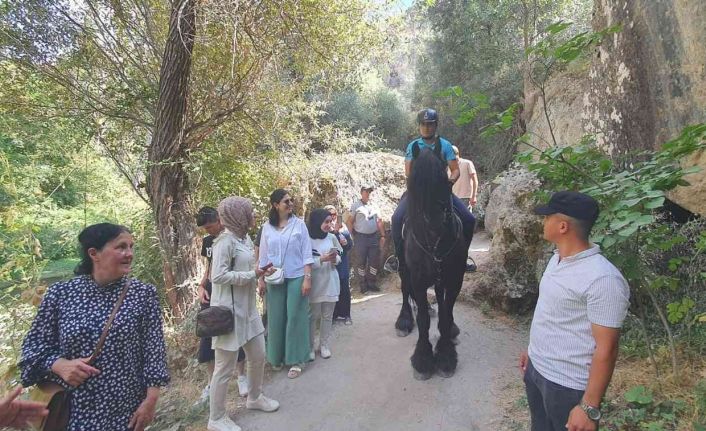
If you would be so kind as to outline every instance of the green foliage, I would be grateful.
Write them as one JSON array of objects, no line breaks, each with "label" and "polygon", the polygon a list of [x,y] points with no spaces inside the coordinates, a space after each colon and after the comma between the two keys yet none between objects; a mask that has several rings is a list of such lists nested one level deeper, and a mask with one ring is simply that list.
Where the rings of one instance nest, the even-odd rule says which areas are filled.
[{"label": "green foliage", "polygon": [[680,301],[674,302],[667,304],[667,314],[669,322],[673,324],[682,321],[694,307],[696,304],[693,300],[687,297],[683,297]]},{"label": "green foliage", "polygon": [[[580,22],[580,29],[589,27],[591,1],[548,1],[520,2],[512,0],[489,2],[475,0],[462,2],[445,1],[419,7],[419,15],[425,19],[419,26],[427,32],[426,44],[416,41],[412,55],[417,55],[417,76],[412,97],[412,106],[433,106],[441,111],[441,133],[457,145],[463,154],[470,157],[483,174],[493,176],[507,167],[516,148],[517,122],[512,114],[497,118],[489,113],[502,110],[516,102],[525,89],[524,64],[526,60],[525,49],[531,46],[535,37],[543,27],[555,21],[572,17]],[[481,132],[497,123],[505,125],[504,133]],[[575,25],[566,31],[574,31]]]},{"label": "green foliage", "polygon": [[695,387],[694,391],[695,399],[696,416],[694,425],[696,429],[706,429],[706,380],[700,380]]},{"label": "green foliage", "polygon": [[662,431],[678,429],[680,418],[687,412],[687,405],[685,401],[679,399],[658,401],[652,391],[644,386],[636,386],[629,389],[623,396],[626,405],[604,404],[604,417],[601,421],[601,427],[610,430],[629,430]]},{"label": "green foliage", "polygon": [[624,395],[625,400],[629,403],[635,404],[638,406],[646,406],[651,404],[654,400],[653,396],[652,391],[644,386],[635,386],[626,392]]},{"label": "green foliage", "polygon": [[402,108],[401,95],[396,91],[378,84],[362,91],[350,88],[332,95],[323,110],[325,113],[320,120],[323,126],[330,125],[350,130],[355,135],[368,133],[384,141],[383,146],[392,149],[402,149],[414,133],[414,128],[410,116]]},{"label": "green foliage", "polygon": [[587,48],[600,44],[606,36],[616,33],[622,30],[621,24],[617,24],[599,31],[593,32],[586,31],[575,35],[567,40],[563,40],[566,31],[573,26],[573,22],[559,21],[546,27],[545,32],[545,37],[532,46],[526,49],[525,54],[543,66],[544,78],[548,78],[552,68],[564,66],[576,60],[586,52]]}]

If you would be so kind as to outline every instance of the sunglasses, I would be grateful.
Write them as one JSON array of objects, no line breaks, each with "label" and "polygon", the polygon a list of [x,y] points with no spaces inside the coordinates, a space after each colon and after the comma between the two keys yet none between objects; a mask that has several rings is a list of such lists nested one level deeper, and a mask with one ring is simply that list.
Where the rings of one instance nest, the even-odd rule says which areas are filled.
[{"label": "sunglasses", "polygon": [[285,199],[281,201],[280,202],[280,203],[289,204],[294,202],[295,201],[291,198],[286,198],[288,199]]}]

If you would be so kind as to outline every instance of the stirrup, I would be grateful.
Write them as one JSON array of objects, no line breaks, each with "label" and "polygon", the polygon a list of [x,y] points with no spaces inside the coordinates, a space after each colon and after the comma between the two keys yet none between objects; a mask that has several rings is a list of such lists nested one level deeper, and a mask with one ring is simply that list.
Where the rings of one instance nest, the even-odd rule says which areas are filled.
[{"label": "stirrup", "polygon": [[[477,266],[474,260],[471,256],[468,256],[466,264],[466,272],[474,272],[477,270]],[[470,264],[469,262],[470,260]]]},{"label": "stirrup", "polygon": [[386,260],[383,266],[384,270],[390,273],[397,273],[399,270],[399,261],[396,255],[390,255]]}]

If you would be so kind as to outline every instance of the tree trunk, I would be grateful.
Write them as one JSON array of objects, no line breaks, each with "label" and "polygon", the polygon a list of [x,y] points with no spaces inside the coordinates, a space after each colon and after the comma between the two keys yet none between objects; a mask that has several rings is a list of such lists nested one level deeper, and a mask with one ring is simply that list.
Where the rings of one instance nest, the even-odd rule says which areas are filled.
[{"label": "tree trunk", "polygon": [[188,147],[185,131],[192,53],[196,29],[195,12],[195,0],[173,0],[168,36],[160,70],[159,93],[153,133],[148,153],[149,163],[147,190],[153,209],[158,235],[164,258],[166,297],[173,314],[178,319],[183,316],[193,298],[194,281],[198,268],[199,252],[194,242],[195,230],[192,205],[189,196],[189,177],[184,165]]}]

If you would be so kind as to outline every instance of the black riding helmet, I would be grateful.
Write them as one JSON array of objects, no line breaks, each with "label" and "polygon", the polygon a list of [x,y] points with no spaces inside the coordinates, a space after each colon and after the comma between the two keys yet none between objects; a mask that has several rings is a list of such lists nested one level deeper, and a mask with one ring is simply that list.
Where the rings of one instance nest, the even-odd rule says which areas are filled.
[{"label": "black riding helmet", "polygon": [[438,123],[438,114],[436,110],[430,108],[426,108],[419,111],[417,115],[417,124],[428,123]]}]

